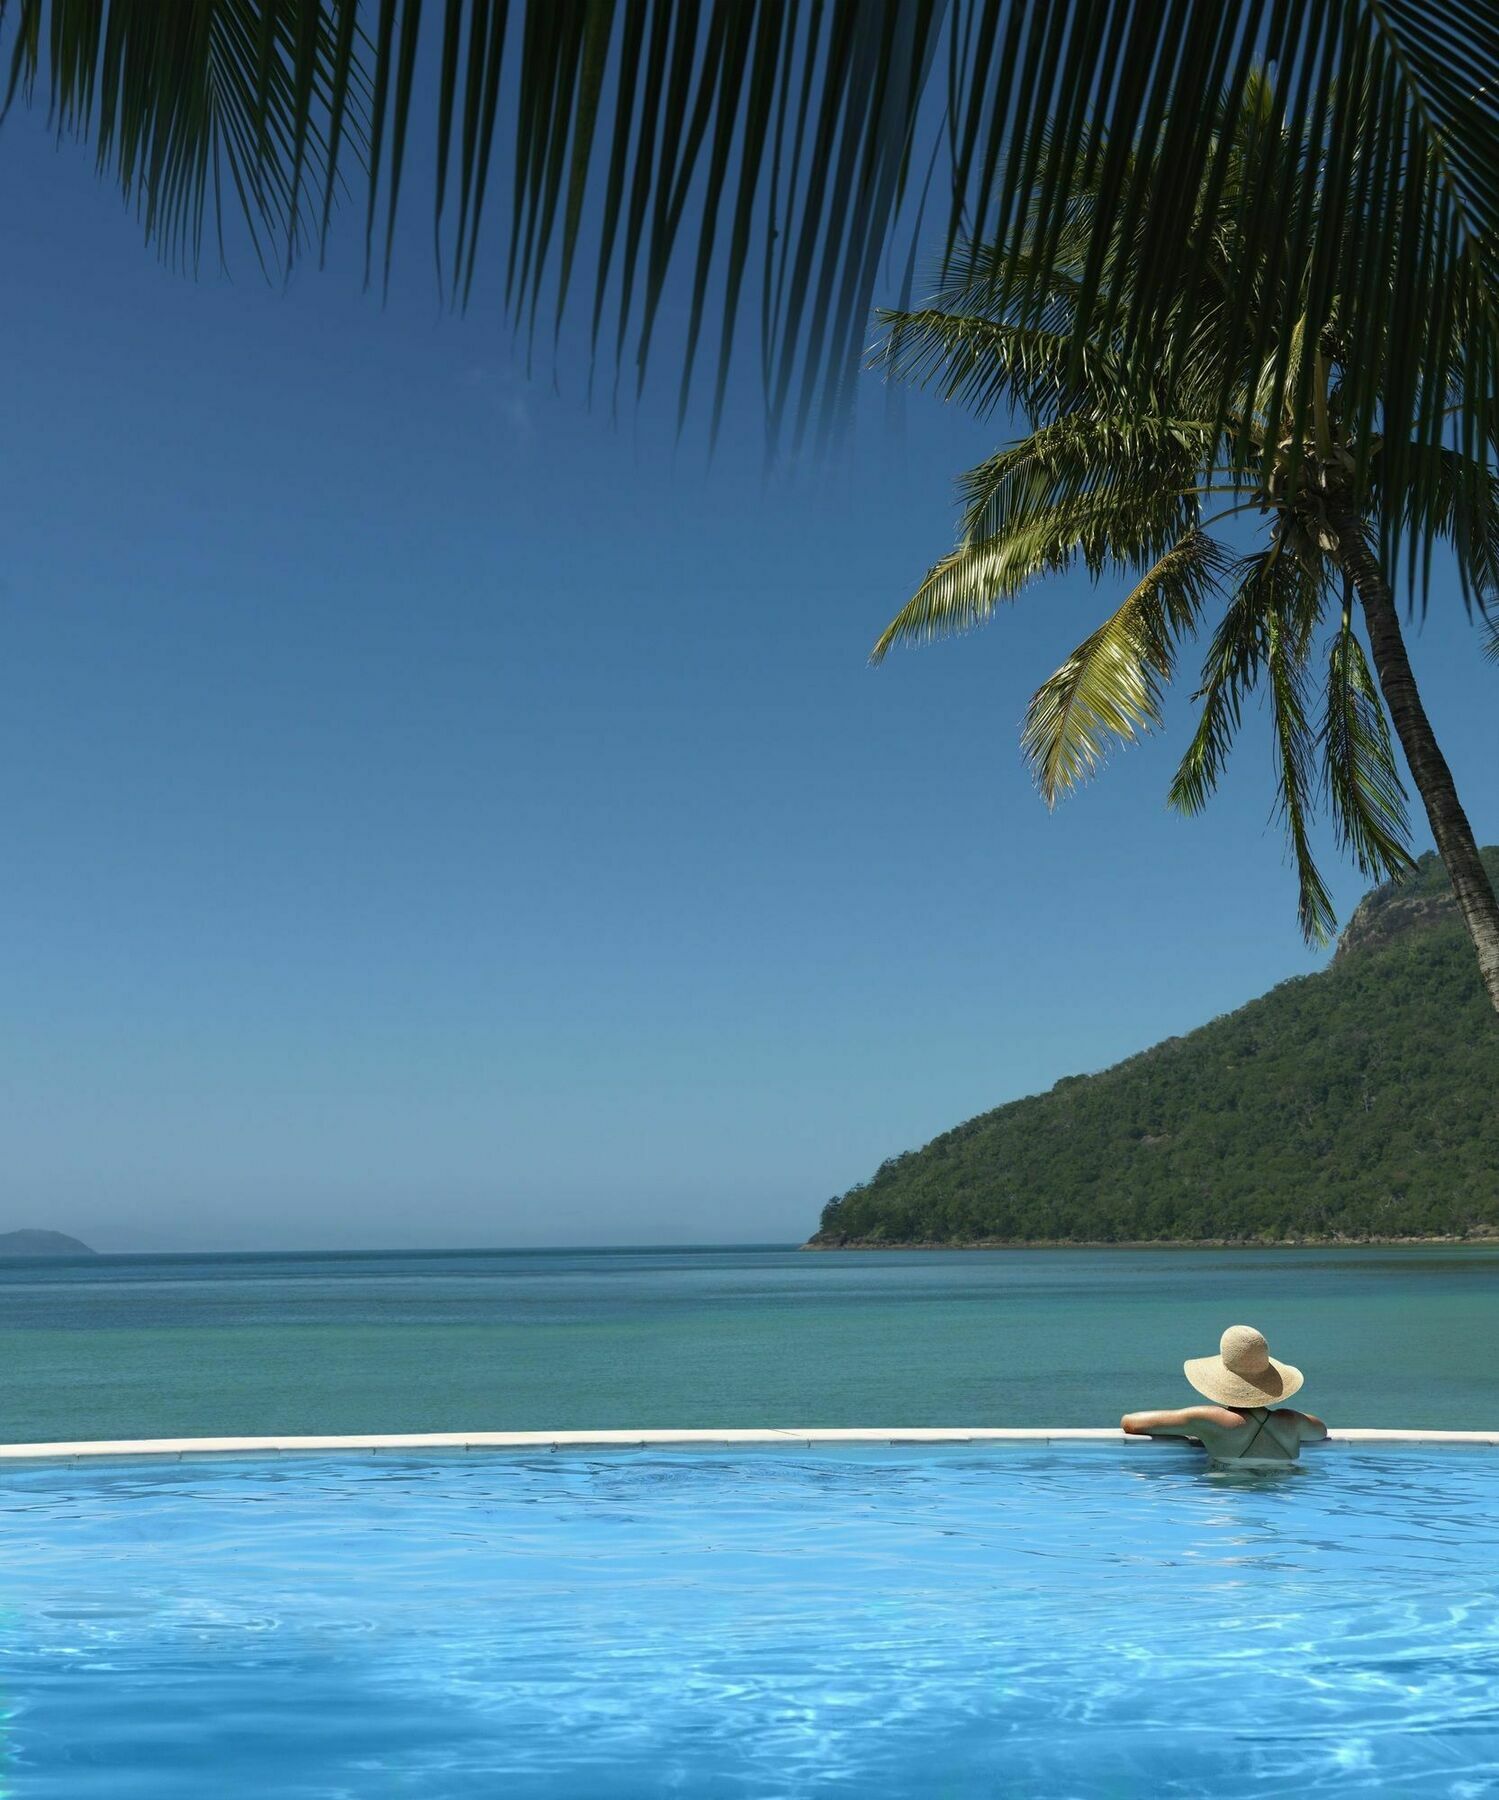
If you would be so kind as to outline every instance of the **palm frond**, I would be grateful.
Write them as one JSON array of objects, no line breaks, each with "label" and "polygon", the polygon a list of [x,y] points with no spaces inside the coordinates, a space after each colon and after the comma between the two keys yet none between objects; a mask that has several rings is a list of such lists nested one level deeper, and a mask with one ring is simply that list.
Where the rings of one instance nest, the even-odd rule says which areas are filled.
[{"label": "palm frond", "polygon": [[1110,740],[1125,744],[1161,724],[1161,685],[1172,677],[1177,643],[1194,630],[1227,562],[1224,551],[1202,532],[1194,532],[1166,553],[1132,589],[1110,618],[1086,639],[1036,693],[1028,710],[1021,743],[1043,796],[1049,805],[1095,772],[1103,760]]},{"label": "palm frond", "polygon": [[1499,600],[1499,476],[1484,458],[1467,455],[1450,445],[1406,446],[1406,463],[1421,470],[1420,484],[1392,490],[1382,452],[1371,458],[1370,495],[1381,514],[1396,512],[1413,545],[1428,546],[1445,539],[1453,548],[1466,599],[1484,606]]},{"label": "palm frond", "polygon": [[1103,408],[1124,390],[1124,375],[1106,351],[1093,344],[1077,352],[1067,331],[931,307],[905,312],[884,311],[878,316],[885,331],[870,360],[892,379],[932,388],[946,401],[960,403],[983,418],[1001,407],[1013,406],[1032,418],[1047,411],[1067,410],[1085,396]]},{"label": "palm frond", "polygon": [[7,105],[45,82],[56,127],[63,135],[91,139],[101,171],[110,171],[138,213],[148,238],[169,261],[192,265],[210,227],[222,246],[225,208],[241,215],[257,259],[268,269],[289,259],[316,231],[304,215],[308,195],[333,194],[340,185],[339,158],[364,155],[368,94],[357,48],[354,6],[264,4],[264,0],[112,0],[107,4],[67,0],[0,0],[0,24],[13,28]]},{"label": "palm frond", "polygon": [[[1016,318],[1032,321],[1056,300],[1059,256],[1077,290],[1067,335],[1075,359],[1089,342],[1113,341],[1134,374],[1183,367],[1202,323],[1178,304],[1221,244],[1201,223],[1228,196],[1232,258],[1253,269],[1304,271],[1305,332],[1316,342],[1338,298],[1382,321],[1369,376],[1354,372],[1349,401],[1367,439],[1377,413],[1400,427],[1390,450],[1394,486],[1417,474],[1404,446],[1440,442],[1442,401],[1423,372],[1444,366],[1458,325],[1476,345],[1456,427],[1466,454],[1499,439],[1499,21],[1491,0],[1336,0],[1316,7],[1238,0],[1175,7],[1164,32],[1159,0],[1094,0],[1064,8],[1000,0],[571,0],[448,0],[441,30],[423,31],[421,0],[384,0],[368,9],[370,41],[356,35],[357,0],[0,0],[17,74],[98,142],[101,159],[139,199],[153,235],[194,237],[215,207],[214,159],[201,145],[234,143],[241,199],[262,230],[266,190],[295,241],[307,155],[327,197],[351,161],[366,188],[375,262],[388,258],[414,119],[436,118],[435,203],[443,264],[460,299],[481,263],[483,225],[498,192],[510,196],[504,261],[518,320],[564,304],[590,247],[595,334],[612,283],[617,341],[645,365],[672,266],[688,261],[691,300],[682,361],[690,369],[707,302],[720,295],[717,366],[732,356],[744,287],[755,267],[770,417],[791,431],[844,416],[884,251],[904,226],[907,173],[929,128],[945,161],[946,249],[964,237],[999,247]],[[1228,296],[1212,328],[1237,391],[1294,362],[1291,320],[1256,307],[1251,283]],[[207,91],[185,46],[238,40],[223,106],[237,123],[206,129]],[[370,157],[334,126],[370,95]],[[1242,178],[1245,149],[1280,135],[1287,149]],[[1311,405],[1306,357],[1287,389],[1297,418]]]},{"label": "palm frond", "polygon": [[965,540],[1000,533],[1015,519],[1092,494],[1124,505],[1133,503],[1144,516],[1176,516],[1182,500],[1192,492],[1212,447],[1214,434],[1208,422],[1093,411],[1062,416],[988,458],[960,479],[960,532]]},{"label": "palm frond", "polygon": [[1239,579],[1212,638],[1196,697],[1202,704],[1194,734],[1176,772],[1168,794],[1168,803],[1176,810],[1191,816],[1201,812],[1215,791],[1242,721],[1244,703],[1258,682],[1266,653],[1263,611],[1255,583]]},{"label": "palm frond", "polygon": [[1059,573],[1080,560],[1095,574],[1111,565],[1124,572],[1162,558],[1195,524],[1192,502],[1169,492],[1144,506],[1137,495],[1116,496],[1106,492],[1085,494],[1060,502],[1015,508],[1001,532],[965,541],[934,567],[878,640],[870,656],[877,665],[897,642],[922,642],[970,630],[988,620],[1000,602],[1014,598],[1027,583],[1043,575]]},{"label": "palm frond", "polygon": [[1276,542],[1264,551],[1242,558],[1227,575],[1230,597],[1210,645],[1197,698],[1202,704],[1198,722],[1169,789],[1168,804],[1188,816],[1202,812],[1215,790],[1242,722],[1244,706],[1264,675],[1269,677],[1277,747],[1278,808],[1286,824],[1303,878],[1301,916],[1304,930],[1327,912],[1319,897],[1327,893],[1307,850],[1305,861],[1297,843],[1306,844],[1312,789],[1310,770],[1314,743],[1306,716],[1305,674],[1310,646],[1326,598],[1325,577],[1308,569]]},{"label": "palm frond", "polygon": [[1325,943],[1336,931],[1337,919],[1331,896],[1315,860],[1310,841],[1310,827],[1314,790],[1315,742],[1306,707],[1306,641],[1294,617],[1273,609],[1266,612],[1265,655],[1277,765],[1277,803],[1298,879],[1298,916],[1304,937],[1312,944]]},{"label": "palm frond", "polygon": [[1415,866],[1410,851],[1406,795],[1394,756],[1387,716],[1361,645],[1346,614],[1341,629],[1333,639],[1329,655],[1322,740],[1324,785],[1340,846],[1352,854],[1363,874],[1378,880],[1401,874]]}]

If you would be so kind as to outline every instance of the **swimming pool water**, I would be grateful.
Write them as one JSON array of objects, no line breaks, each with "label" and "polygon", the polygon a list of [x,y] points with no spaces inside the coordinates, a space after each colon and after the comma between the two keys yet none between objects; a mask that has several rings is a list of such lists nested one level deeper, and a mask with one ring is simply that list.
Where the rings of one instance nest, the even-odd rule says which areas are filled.
[{"label": "swimming pool water", "polygon": [[0,1472],[0,1792],[17,1800],[344,1800],[682,1796],[1192,1795],[1351,1793],[1483,1795],[1499,1784],[1499,1451],[1327,1447],[1289,1474],[1210,1474],[1187,1446],[1006,1447],[610,1452],[13,1467]]}]

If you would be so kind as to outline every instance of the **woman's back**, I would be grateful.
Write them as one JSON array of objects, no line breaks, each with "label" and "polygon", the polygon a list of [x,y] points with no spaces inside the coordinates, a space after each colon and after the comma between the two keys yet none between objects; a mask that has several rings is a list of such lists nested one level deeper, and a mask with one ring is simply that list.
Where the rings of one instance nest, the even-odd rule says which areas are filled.
[{"label": "woman's back", "polygon": [[1325,1429],[1302,1413],[1289,1409],[1268,1410],[1260,1407],[1247,1411],[1217,1406],[1189,1410],[1200,1415],[1194,1422],[1197,1431],[1186,1434],[1197,1437],[1213,1461],[1265,1466],[1283,1465],[1297,1460],[1301,1442],[1325,1436]]}]

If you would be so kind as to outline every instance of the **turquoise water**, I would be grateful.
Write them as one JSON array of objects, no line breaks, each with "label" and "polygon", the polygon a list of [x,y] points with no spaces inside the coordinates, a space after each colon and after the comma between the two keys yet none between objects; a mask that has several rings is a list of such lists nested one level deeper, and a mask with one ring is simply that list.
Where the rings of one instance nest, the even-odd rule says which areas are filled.
[{"label": "turquoise water", "polygon": [[[1324,1449],[1291,1474],[1216,1476],[1175,1445],[1132,1448],[613,1454],[8,1467],[0,1471],[0,1792],[9,1800],[486,1800],[856,1796],[1399,1793],[1475,1796],[1499,1785],[1499,1452]],[[1499,1426],[1499,1252],[1430,1248],[1339,1252],[1067,1252],[809,1255],[786,1250],[147,1258],[0,1265],[0,1437],[798,1424],[1098,1424],[1132,1405],[1187,1399],[1178,1365],[1244,1319],[1310,1372],[1306,1401],[1339,1424]]]},{"label": "turquoise water", "polygon": [[9,1550],[0,1625],[0,1781],[16,1800],[628,1800],[800,1797],[1383,1795],[1479,1796],[1499,1787],[1499,1452],[1324,1448],[1294,1473],[1212,1476],[1184,1445],[1053,1450],[577,1454],[11,1468],[0,1475],[0,1520]]},{"label": "turquoise water", "polygon": [[1420,1249],[1244,1252],[801,1253],[791,1250],[136,1258],[0,1265],[0,1439],[440,1430],[799,1425],[1111,1424],[1127,1407],[1187,1401],[1181,1358],[1213,1349],[1224,1324],[1243,1320],[1265,1329],[1275,1351],[1307,1369],[1306,1403],[1336,1424],[1440,1427],[1499,1427],[1499,1249]]}]

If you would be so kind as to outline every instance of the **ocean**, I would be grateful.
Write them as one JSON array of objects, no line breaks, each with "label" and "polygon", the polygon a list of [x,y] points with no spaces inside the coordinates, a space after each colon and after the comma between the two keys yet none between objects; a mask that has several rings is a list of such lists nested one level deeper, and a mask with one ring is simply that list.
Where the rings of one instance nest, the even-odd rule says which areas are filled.
[{"label": "ocean", "polygon": [[1189,1403],[1181,1360],[1212,1351],[1224,1326],[1243,1321],[1265,1330],[1273,1352],[1307,1371],[1304,1404],[1338,1426],[1499,1428],[1499,1248],[1427,1246],[1330,1250],[1010,1250],[969,1252],[805,1253],[787,1247],[147,1256],[0,1263],[0,1441],[163,1436],[645,1427],[1107,1425],[1128,1408]]}]

